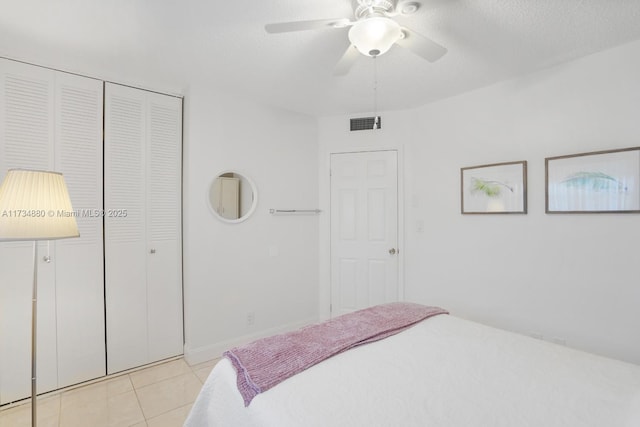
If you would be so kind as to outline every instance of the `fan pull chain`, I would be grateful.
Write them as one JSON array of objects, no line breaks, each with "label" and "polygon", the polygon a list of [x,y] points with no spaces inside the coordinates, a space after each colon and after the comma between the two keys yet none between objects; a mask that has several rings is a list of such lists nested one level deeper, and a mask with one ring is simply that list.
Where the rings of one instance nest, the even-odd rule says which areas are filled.
[{"label": "fan pull chain", "polygon": [[374,79],[373,90],[374,100],[374,106],[373,110],[374,116],[373,130],[376,130],[378,127],[377,103],[377,83],[378,85],[377,78],[377,62],[376,60],[377,56],[373,56]]}]

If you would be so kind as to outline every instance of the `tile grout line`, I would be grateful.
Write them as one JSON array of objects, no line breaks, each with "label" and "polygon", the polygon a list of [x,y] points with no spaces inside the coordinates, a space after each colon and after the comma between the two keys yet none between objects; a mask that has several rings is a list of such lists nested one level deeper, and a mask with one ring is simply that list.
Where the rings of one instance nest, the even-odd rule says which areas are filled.
[{"label": "tile grout line", "polygon": [[132,388],[136,397],[136,400],[140,409],[141,414],[142,413],[145,424],[148,427],[148,425],[147,418],[141,403],[138,395],[137,388],[130,377],[130,374],[128,374],[129,378],[130,383],[131,381]]},{"label": "tile grout line", "polygon": [[61,392],[59,396],[58,394],[58,405],[57,422],[56,426],[59,427],[60,427],[61,423],[62,413],[62,394]]},{"label": "tile grout line", "polygon": [[[184,372],[180,374],[165,378],[162,379],[153,383],[142,386],[139,388],[142,389],[147,388],[164,382],[174,380],[179,377],[191,374],[195,378],[198,383],[202,384],[202,382],[195,373],[191,367],[187,364],[188,369],[189,367],[189,372]],[[140,404],[143,415],[146,421],[156,418],[169,413],[173,411],[184,407],[192,404],[195,402],[190,402],[175,408],[170,409],[160,413],[148,418],[147,417],[141,404]],[[136,397],[138,397],[137,391],[138,389],[134,387],[134,389],[136,392]]]}]

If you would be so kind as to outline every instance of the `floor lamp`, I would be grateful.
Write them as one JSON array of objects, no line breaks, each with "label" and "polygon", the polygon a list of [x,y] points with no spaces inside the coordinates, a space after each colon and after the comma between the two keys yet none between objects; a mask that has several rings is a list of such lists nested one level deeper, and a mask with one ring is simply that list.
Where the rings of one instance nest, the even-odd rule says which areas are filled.
[{"label": "floor lamp", "polygon": [[62,174],[56,172],[10,169],[0,187],[0,241],[33,241],[32,321],[31,360],[31,406],[32,426],[36,427],[37,422],[36,409],[36,373],[37,309],[37,246],[39,240],[53,240],[74,237],[80,237],[66,186]]}]

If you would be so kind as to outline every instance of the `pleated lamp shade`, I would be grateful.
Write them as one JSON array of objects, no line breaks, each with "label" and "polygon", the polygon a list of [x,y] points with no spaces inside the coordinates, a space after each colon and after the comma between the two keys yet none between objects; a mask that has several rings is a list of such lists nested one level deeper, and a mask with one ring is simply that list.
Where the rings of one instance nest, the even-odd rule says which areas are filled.
[{"label": "pleated lamp shade", "polygon": [[0,241],[39,240],[52,240],[79,236],[77,224],[63,175],[56,172],[10,169],[0,187]]}]

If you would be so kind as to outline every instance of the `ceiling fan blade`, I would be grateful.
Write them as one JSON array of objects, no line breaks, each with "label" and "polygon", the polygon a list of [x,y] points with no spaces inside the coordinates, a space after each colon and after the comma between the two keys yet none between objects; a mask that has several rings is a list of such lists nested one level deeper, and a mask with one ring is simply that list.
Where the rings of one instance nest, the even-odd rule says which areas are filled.
[{"label": "ceiling fan blade", "polygon": [[348,18],[339,18],[337,19],[325,19],[317,20],[297,21],[268,24],[264,26],[267,33],[276,33],[300,31],[327,28],[342,28],[353,24]]},{"label": "ceiling fan blade", "polygon": [[339,76],[346,75],[349,71],[355,62],[361,54],[352,43],[347,49],[343,55],[334,68],[334,75]]},{"label": "ceiling fan blade", "polygon": [[447,49],[432,40],[413,31],[403,26],[402,30],[404,37],[396,41],[396,44],[410,50],[417,55],[431,62],[433,62],[437,60],[447,53]]}]

